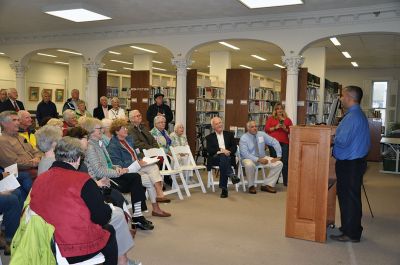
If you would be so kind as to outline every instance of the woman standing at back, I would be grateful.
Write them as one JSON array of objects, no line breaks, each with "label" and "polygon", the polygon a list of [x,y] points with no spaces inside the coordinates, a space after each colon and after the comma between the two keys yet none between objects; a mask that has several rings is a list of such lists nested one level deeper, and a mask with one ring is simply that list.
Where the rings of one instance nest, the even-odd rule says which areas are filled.
[{"label": "woman standing at back", "polygon": [[[283,179],[284,186],[287,186],[288,176],[288,166],[289,144],[289,137],[290,129],[289,127],[293,125],[291,119],[287,117],[287,114],[284,109],[282,103],[275,103],[272,115],[267,120],[264,131],[272,137],[279,141],[282,149],[282,157],[283,167],[282,171]],[[275,149],[269,146],[270,157],[276,157]]]}]

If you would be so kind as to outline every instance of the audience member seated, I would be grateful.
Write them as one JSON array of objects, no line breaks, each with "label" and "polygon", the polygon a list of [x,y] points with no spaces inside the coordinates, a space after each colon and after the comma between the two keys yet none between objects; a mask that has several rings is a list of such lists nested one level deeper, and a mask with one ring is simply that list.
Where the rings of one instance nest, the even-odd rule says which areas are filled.
[{"label": "audience member seated", "polygon": [[37,140],[37,145],[38,149],[44,153],[44,154],[39,163],[38,168],[38,175],[39,175],[48,170],[51,166],[55,160],[54,149],[57,143],[62,137],[62,131],[59,127],[49,125],[45,125],[37,131],[35,135]]},{"label": "audience member seated", "polygon": [[63,131],[63,128],[64,124],[62,120],[56,118],[52,118],[48,120],[44,125],[48,125],[58,127]]},{"label": "audience member seated", "polygon": [[139,149],[141,153],[143,149],[145,149],[158,148],[158,144],[156,140],[150,133],[146,127],[142,124],[142,116],[139,110],[134,110],[129,113],[129,119],[131,123],[131,124],[128,128],[128,134],[132,137],[134,142],[134,146]]},{"label": "audience member seated", "polygon": [[98,181],[103,181],[106,183],[112,178],[111,187],[115,188],[121,192],[126,193],[130,192],[134,212],[133,216],[139,218],[131,220],[136,223],[137,223],[138,227],[144,230],[150,230],[154,228],[143,216],[141,210],[142,201],[145,201],[145,195],[140,175],[136,173],[129,173],[128,168],[122,168],[116,165],[113,165],[105,146],[101,141],[102,135],[101,126],[101,122],[94,118],[86,118],[82,127],[89,132],[89,136],[88,147],[86,153],[85,162],[87,166],[89,174]]},{"label": "audience member seated", "polygon": [[7,111],[14,111],[18,112],[20,110],[25,110],[24,105],[21,101],[17,100],[18,96],[18,93],[16,89],[14,88],[10,88],[8,92],[8,99],[5,100],[0,106],[1,107],[0,112]]},{"label": "audience member seated", "polygon": [[76,126],[78,122],[77,120],[75,111],[68,109],[67,110],[63,112],[63,135],[64,137],[67,133],[68,129],[72,128]]},{"label": "audience member seated", "polygon": [[100,98],[100,105],[96,108],[93,111],[93,117],[98,119],[101,120],[109,117],[109,110],[113,107],[110,105],[108,105],[108,101],[107,97],[103,96],[101,97]]},{"label": "audience member seated", "polygon": [[143,186],[147,189],[153,208],[152,216],[169,217],[170,214],[160,209],[158,202],[170,203],[170,200],[164,197],[162,189],[162,177],[156,164],[148,165],[144,160],[139,160],[137,156],[131,141],[127,139],[128,134],[127,131],[127,127],[128,123],[122,119],[114,120],[110,128],[110,132],[114,135],[111,139],[110,144],[107,148],[111,159],[114,165],[117,165],[123,168],[128,168],[133,162],[134,164],[132,172],[139,173],[141,177]]},{"label": "audience member seated", "polygon": [[223,130],[223,125],[222,120],[218,117],[214,117],[211,121],[211,125],[215,132],[209,134],[206,138],[206,143],[208,155],[207,164],[207,170],[210,171],[213,166],[218,166],[220,170],[219,186],[221,189],[221,198],[228,198],[228,188],[227,190],[228,177],[231,178],[233,185],[241,181],[234,173],[232,166],[235,167],[236,165],[236,159],[235,155],[237,148],[233,133]]},{"label": "audience member seated", "polygon": [[24,110],[20,110],[18,113],[19,121],[19,135],[23,137],[35,148],[36,148],[36,144],[35,131],[34,127],[32,125],[32,120],[31,115],[28,111]]},{"label": "audience member seated", "polygon": [[38,104],[36,112],[36,118],[38,121],[39,126],[43,126],[47,123],[44,123],[44,118],[48,117],[53,118],[58,118],[58,114],[56,106],[51,100],[51,96],[48,91],[44,90],[42,90],[42,101]]},{"label": "audience member seated", "polygon": [[37,178],[31,192],[31,196],[30,207],[47,222],[51,224],[55,227],[55,240],[63,257],[67,258],[69,263],[76,263],[89,259],[101,252],[105,257],[105,264],[114,265],[118,263],[118,249],[115,232],[114,228],[108,223],[112,215],[112,210],[109,205],[105,204],[101,193],[96,184],[88,174],[76,171],[79,165],[83,152],[77,139],[67,137],[60,140],[55,149],[55,156],[56,160],[51,168],[42,174]]},{"label": "audience member seated", "polygon": [[106,145],[106,148],[109,145],[112,135],[110,132],[110,128],[112,121],[111,119],[105,118],[101,120],[103,132],[102,142]]},{"label": "audience member seated", "polygon": [[156,116],[154,119],[154,128],[150,131],[151,135],[155,138],[157,142],[159,147],[164,149],[165,154],[170,154],[170,152],[169,148],[171,145],[172,141],[167,131],[165,130],[166,120],[164,116]]},{"label": "audience member seated", "polygon": [[92,116],[88,110],[87,112],[86,105],[85,101],[81,100],[78,100],[77,105],[77,109],[75,111],[77,119],[79,119],[81,117],[92,117]]},{"label": "audience member seated", "polygon": [[[17,113],[14,111],[7,111],[0,113],[0,122],[2,130],[2,134],[0,137],[0,166],[4,168],[17,163],[18,167],[19,173],[25,172],[31,176],[31,178],[35,178],[37,175],[37,167],[42,155],[40,151],[36,149],[24,138],[18,134],[19,126],[19,121]],[[21,177],[21,173],[19,175],[18,181]],[[29,192],[30,187],[25,191]],[[25,186],[28,187],[29,185]]]},{"label": "audience member seated", "polygon": [[1,89],[0,92],[0,104],[4,102],[8,99],[7,90],[8,89]]},{"label": "audience member seated", "polygon": [[69,109],[73,111],[74,111],[78,108],[77,103],[79,99],[79,93],[80,93],[78,89],[73,89],[71,92],[71,98],[67,99],[67,100],[64,104],[63,108],[62,110],[64,114],[65,110]]},{"label": "audience member seated", "polygon": [[[274,106],[272,115],[268,119],[266,123],[264,131],[274,138],[279,141],[282,151],[282,156],[283,170],[282,168],[283,182],[284,186],[287,186],[288,180],[288,168],[289,146],[289,142],[290,126],[293,126],[292,122],[286,113],[282,104],[277,102]],[[277,157],[275,150],[270,146],[268,146],[271,157]]]},{"label": "audience member seated", "polygon": [[[268,168],[268,172],[267,176],[264,180],[264,185],[261,186],[261,191],[276,193],[276,189],[274,188],[278,179],[283,166],[282,162],[280,160],[282,152],[279,142],[274,138],[262,131],[258,131],[255,121],[249,121],[247,124],[247,132],[240,139],[239,146],[242,163],[245,168],[246,175],[248,180],[249,189],[249,193],[256,194],[255,181],[255,169],[256,165],[260,164],[264,165]],[[277,155],[276,159],[265,155],[265,145],[273,146]]]},{"label": "audience member seated", "polygon": [[108,112],[108,118],[112,120],[118,119],[119,118],[125,118],[125,111],[121,108],[120,107],[120,102],[118,97],[113,97],[111,101],[112,107]]},{"label": "audience member seated", "polygon": [[[179,122],[175,124],[174,128],[174,132],[170,134],[171,142],[172,140],[171,146],[175,147],[178,146],[184,146],[188,145],[187,137],[184,133],[184,127],[182,123]],[[189,165],[189,158],[188,154],[179,154],[178,160],[180,165]],[[186,180],[190,183],[194,181],[190,178],[193,176],[193,171],[192,170],[184,172],[185,176],[189,179]]]}]

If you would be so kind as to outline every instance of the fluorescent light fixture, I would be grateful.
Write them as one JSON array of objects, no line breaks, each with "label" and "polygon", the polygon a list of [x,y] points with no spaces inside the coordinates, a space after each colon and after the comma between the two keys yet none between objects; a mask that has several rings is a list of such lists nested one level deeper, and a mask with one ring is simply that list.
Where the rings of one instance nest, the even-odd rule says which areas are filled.
[{"label": "fluorescent light fixture", "polygon": [[37,55],[43,56],[56,58],[57,56],[49,54],[41,53],[37,53]]},{"label": "fluorescent light fixture", "polygon": [[266,61],[267,59],[257,55],[252,54],[254,55],[250,55],[253,57],[262,61]]},{"label": "fluorescent light fixture", "polygon": [[99,68],[99,70],[103,71],[116,72],[117,72],[117,70],[105,68]]},{"label": "fluorescent light fixture", "polygon": [[0,55],[4,55],[6,53],[0,52]]},{"label": "fluorescent light fixture", "polygon": [[252,67],[244,65],[241,64],[240,66],[244,68],[250,69],[254,69]]},{"label": "fluorescent light fixture", "polygon": [[106,20],[111,19],[110,17],[103,15],[97,10],[85,4],[81,3],[67,3],[69,4],[55,5],[47,6],[43,8],[43,12],[47,13],[47,14],[59,17],[68,20],[75,22],[84,22],[91,21]]},{"label": "fluorescent light fixture", "polygon": [[67,53],[77,55],[82,55],[82,53],[75,52],[61,49],[56,50],[60,52]]},{"label": "fluorescent light fixture", "polygon": [[113,51],[107,51],[112,54],[121,55],[121,53]]},{"label": "fluorescent light fixture", "polygon": [[330,37],[330,41],[336,46],[341,46],[341,44],[336,37],[332,37],[331,39]]},{"label": "fluorescent light fixture", "polygon": [[151,50],[136,46],[129,46],[132,48],[144,51],[151,53],[157,54],[156,53],[158,52]]},{"label": "fluorescent light fixture", "polygon": [[136,69],[132,68],[124,67],[122,68],[126,70],[130,70],[134,71]]},{"label": "fluorescent light fixture", "polygon": [[279,64],[273,64],[274,66],[284,69],[282,68],[287,68]]},{"label": "fluorescent light fixture", "polygon": [[152,67],[152,69],[162,71],[167,71],[167,70],[162,68]]},{"label": "fluorescent light fixture", "polygon": [[281,6],[294,5],[303,4],[303,1],[301,0],[238,0],[241,2],[246,6],[251,9],[256,8],[261,8],[272,7]]},{"label": "fluorescent light fixture", "polygon": [[190,70],[192,69],[188,67],[185,69]]},{"label": "fluorescent light fixture", "polygon": [[347,52],[346,51],[341,53],[347,58],[351,58],[351,55]]},{"label": "fluorescent light fixture", "polygon": [[115,59],[109,61],[125,64],[132,65],[134,64],[129,62],[118,60],[113,60]]},{"label": "fluorescent light fixture", "polygon": [[66,62],[56,61],[54,62],[57,64],[69,65],[70,64]]},{"label": "fluorescent light fixture", "polygon": [[221,42],[223,41],[219,42],[221,44],[228,47],[233,49],[235,50],[239,50],[241,49],[237,47],[226,42]]},{"label": "fluorescent light fixture", "polygon": [[351,63],[354,67],[358,67],[358,63],[356,62],[351,62]]},{"label": "fluorescent light fixture", "polygon": [[152,61],[153,63],[162,64],[164,62],[153,60]]}]

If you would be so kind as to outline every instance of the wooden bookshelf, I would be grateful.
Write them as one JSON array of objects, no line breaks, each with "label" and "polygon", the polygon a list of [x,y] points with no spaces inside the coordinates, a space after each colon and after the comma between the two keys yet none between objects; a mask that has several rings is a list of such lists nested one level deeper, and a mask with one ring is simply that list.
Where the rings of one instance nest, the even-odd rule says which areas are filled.
[{"label": "wooden bookshelf", "polygon": [[143,121],[148,127],[148,123],[146,119],[146,115],[149,103],[150,77],[150,71],[146,70],[140,71],[131,71],[131,108],[136,109],[140,111],[143,117]]}]

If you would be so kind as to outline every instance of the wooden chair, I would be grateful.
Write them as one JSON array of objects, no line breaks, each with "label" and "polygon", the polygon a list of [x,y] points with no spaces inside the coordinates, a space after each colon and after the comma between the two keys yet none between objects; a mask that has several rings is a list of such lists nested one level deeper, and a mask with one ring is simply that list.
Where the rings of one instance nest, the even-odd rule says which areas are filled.
[{"label": "wooden chair", "polygon": [[160,170],[160,173],[163,177],[167,175],[170,175],[172,180],[172,186],[170,190],[166,191],[164,191],[164,195],[166,195],[176,193],[178,194],[179,199],[183,200],[183,197],[180,188],[179,184],[177,182],[176,177],[179,176],[186,192],[187,196],[191,196],[188,190],[187,185],[181,170],[177,169],[172,169],[172,168],[168,160],[167,156],[162,148],[153,148],[151,149],[145,149],[143,150],[143,154],[147,157],[163,157],[163,163],[162,170]]},{"label": "wooden chair", "polygon": [[[191,188],[200,187],[203,193],[207,193],[205,188],[199,172],[199,170],[207,170],[206,166],[202,165],[197,165],[195,162],[189,146],[187,144],[186,146],[182,146],[172,147],[171,145],[170,149],[172,156],[174,160],[174,168],[183,171],[193,171],[196,175],[197,179],[197,183],[187,185],[188,189]],[[181,154],[184,154],[189,156],[189,161],[188,165],[181,165],[180,162],[179,158]]]}]

